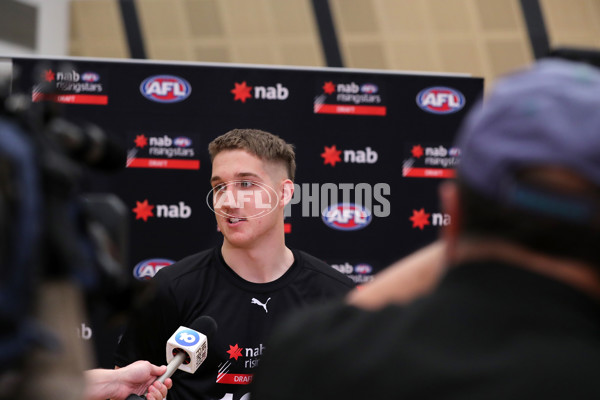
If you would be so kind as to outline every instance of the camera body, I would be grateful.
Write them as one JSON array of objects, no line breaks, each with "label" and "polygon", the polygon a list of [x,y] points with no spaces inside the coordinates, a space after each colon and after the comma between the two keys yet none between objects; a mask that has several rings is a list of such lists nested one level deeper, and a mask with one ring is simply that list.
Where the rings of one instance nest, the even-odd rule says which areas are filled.
[{"label": "camera body", "polygon": [[[116,171],[125,167],[126,151],[114,144],[106,133],[98,126],[64,117],[57,105],[47,102],[31,102],[31,95],[10,92],[10,80],[0,80],[0,339],[2,346],[0,353],[0,384],[9,376],[29,375],[26,361],[32,353],[42,350],[55,354],[68,352],[74,349],[73,342],[47,326],[47,320],[39,316],[40,301],[44,301],[43,287],[59,287],[61,283],[82,294],[78,306],[90,313],[99,309],[104,318],[112,318],[129,309],[135,284],[126,267],[128,234],[127,211],[123,202],[115,194],[83,193],[81,188],[93,170],[103,173]],[[55,310],[57,316],[71,309],[70,304]],[[65,329],[76,331],[76,323]]]}]

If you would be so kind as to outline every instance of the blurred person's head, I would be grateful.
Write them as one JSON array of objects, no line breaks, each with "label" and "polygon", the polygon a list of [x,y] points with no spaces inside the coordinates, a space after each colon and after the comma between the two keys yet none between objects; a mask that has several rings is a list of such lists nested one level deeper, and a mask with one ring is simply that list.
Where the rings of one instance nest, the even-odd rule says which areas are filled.
[{"label": "blurred person's head", "polygon": [[457,226],[451,228],[459,240],[499,240],[542,254],[600,267],[600,70],[585,64],[556,59],[548,59],[536,63],[529,69],[512,74],[500,79],[482,104],[475,107],[467,117],[459,133],[457,145],[461,150],[461,162],[457,170]]}]

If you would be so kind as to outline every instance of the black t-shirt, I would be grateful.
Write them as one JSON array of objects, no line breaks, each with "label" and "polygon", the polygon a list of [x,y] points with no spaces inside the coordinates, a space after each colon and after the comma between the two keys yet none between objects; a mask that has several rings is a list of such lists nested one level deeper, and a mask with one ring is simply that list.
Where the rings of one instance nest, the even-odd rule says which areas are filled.
[{"label": "black t-shirt", "polygon": [[297,313],[280,324],[268,342],[269,351],[265,355],[256,374],[252,395],[253,400],[332,400],[398,399],[405,400],[463,400],[600,399],[600,303],[569,286],[521,268],[495,262],[480,262],[453,267],[433,293],[405,306],[389,306],[377,311],[367,311],[337,302]]},{"label": "black t-shirt", "polygon": [[208,358],[193,375],[178,370],[173,376],[174,384],[167,397],[171,400],[222,399],[229,400],[247,399],[254,372],[265,349],[266,338],[281,318],[306,305],[344,296],[354,285],[352,281],[323,262],[305,252],[293,250],[295,261],[285,274],[273,282],[261,284],[251,283],[238,276],[224,261],[219,247],[195,254],[159,271],[153,279],[155,292],[141,311],[132,316],[115,354],[116,366],[124,366],[137,360],[147,360],[157,365],[166,364],[166,342],[180,326],[189,326],[198,316],[210,316],[217,322],[218,328],[213,338],[209,338],[209,349]]}]

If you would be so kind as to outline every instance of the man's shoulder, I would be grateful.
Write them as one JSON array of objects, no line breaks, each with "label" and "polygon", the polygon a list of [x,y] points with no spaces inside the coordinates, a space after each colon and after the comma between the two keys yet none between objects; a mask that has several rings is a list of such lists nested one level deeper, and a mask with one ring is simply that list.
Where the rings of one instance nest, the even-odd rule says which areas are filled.
[{"label": "man's shoulder", "polygon": [[215,248],[210,248],[187,256],[167,267],[161,269],[156,275],[157,279],[175,280],[186,276],[191,273],[200,273],[214,262],[215,254]]},{"label": "man's shoulder", "polygon": [[350,288],[355,286],[354,282],[349,278],[326,263],[322,260],[302,250],[294,250],[295,254],[297,254],[300,259],[300,266],[305,270],[323,279],[335,281]]}]

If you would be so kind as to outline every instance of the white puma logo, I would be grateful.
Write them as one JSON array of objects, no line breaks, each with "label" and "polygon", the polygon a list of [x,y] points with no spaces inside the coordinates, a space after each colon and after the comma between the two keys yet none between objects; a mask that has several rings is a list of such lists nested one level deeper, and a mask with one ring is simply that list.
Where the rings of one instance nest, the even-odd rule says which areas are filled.
[{"label": "white puma logo", "polygon": [[264,308],[265,312],[268,313],[267,306],[268,301],[272,298],[269,297],[266,301],[265,303],[260,302],[260,301],[255,298],[252,298],[251,303],[252,304],[256,304]]}]

